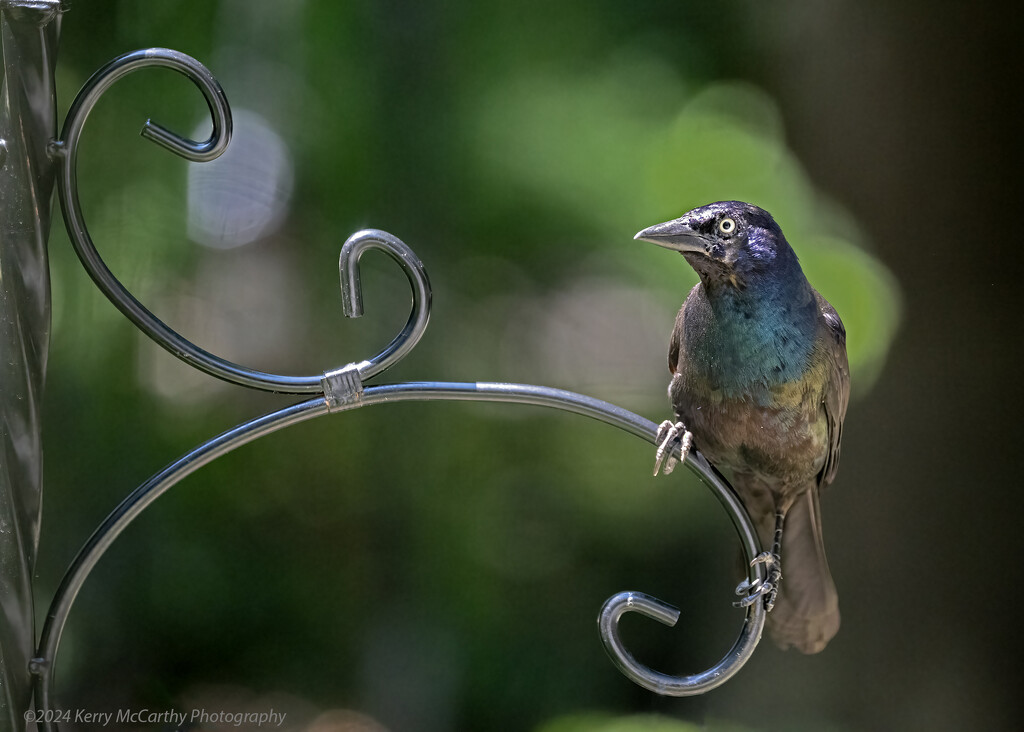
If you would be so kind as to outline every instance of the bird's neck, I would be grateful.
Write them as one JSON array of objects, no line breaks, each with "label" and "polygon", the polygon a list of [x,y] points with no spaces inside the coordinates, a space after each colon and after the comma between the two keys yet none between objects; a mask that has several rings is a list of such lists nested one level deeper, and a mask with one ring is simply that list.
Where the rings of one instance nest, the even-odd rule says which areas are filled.
[{"label": "bird's neck", "polygon": [[814,341],[817,324],[817,308],[813,291],[793,256],[792,265],[748,278],[741,288],[727,282],[702,281],[696,290],[695,318],[687,317],[687,349],[712,385],[728,393],[752,395],[763,388],[799,378],[805,370]]}]

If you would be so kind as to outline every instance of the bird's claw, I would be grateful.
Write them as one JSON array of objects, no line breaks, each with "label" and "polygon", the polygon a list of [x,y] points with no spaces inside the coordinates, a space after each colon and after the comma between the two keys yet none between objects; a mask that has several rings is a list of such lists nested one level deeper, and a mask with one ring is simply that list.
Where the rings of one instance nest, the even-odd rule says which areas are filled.
[{"label": "bird's claw", "polygon": [[[692,446],[693,436],[686,428],[682,422],[673,422],[666,420],[659,425],[656,438],[657,449],[653,475],[657,476],[663,469],[664,474],[669,474],[673,471],[677,464],[684,463]],[[680,457],[678,460],[673,454],[673,445],[678,441],[680,448]]]},{"label": "bird's claw", "polygon": [[762,552],[750,562],[751,568],[757,564],[766,564],[767,576],[764,582],[760,579],[753,580],[745,579],[736,586],[735,594],[743,597],[732,604],[737,607],[748,607],[763,597],[766,611],[770,612],[774,606],[778,592],[780,582],[782,578],[780,557],[770,552]]}]

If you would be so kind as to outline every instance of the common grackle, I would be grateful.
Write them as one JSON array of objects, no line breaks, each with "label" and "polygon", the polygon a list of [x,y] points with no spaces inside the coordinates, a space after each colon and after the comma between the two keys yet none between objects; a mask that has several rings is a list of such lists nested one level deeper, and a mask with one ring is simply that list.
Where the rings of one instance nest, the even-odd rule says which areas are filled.
[{"label": "common grackle", "polygon": [[[784,649],[792,646],[807,654],[821,651],[839,629],[838,597],[826,561],[821,528],[819,490],[833,481],[837,470],[843,421],[850,391],[845,329],[835,310],[808,282],[791,247],[769,213],[745,202],[725,201],[697,208],[677,219],[646,228],[634,237],[680,252],[700,277],[678,313],[669,346],[670,396],[677,422],[666,421],[660,428],[655,475],[674,441],[682,441],[683,460],[691,440],[715,466],[732,471],[732,482],[757,527],[762,544],[773,548],[753,560],[767,564],[766,581],[740,584],[736,593],[746,595],[741,605],[763,600],[770,611],[766,624],[774,641]],[[779,592],[783,557],[786,582]],[[676,462],[670,456],[664,471],[669,472]]]}]

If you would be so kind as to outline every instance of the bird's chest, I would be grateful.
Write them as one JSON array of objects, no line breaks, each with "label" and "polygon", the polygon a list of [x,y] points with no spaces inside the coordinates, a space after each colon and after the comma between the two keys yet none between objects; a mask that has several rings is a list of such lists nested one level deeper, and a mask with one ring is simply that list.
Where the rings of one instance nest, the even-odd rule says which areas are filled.
[{"label": "bird's chest", "polygon": [[697,448],[718,468],[754,472],[769,483],[803,485],[821,470],[828,448],[827,423],[820,400],[801,381],[787,382],[747,396],[726,395],[722,392],[694,386],[694,381],[680,371],[673,380],[670,389],[677,416],[694,435]]},{"label": "bird's chest", "polygon": [[690,359],[682,359],[672,380],[669,391],[677,416],[695,436],[696,445],[709,460],[720,468],[753,472],[770,484],[802,485],[815,477],[822,468],[828,449],[828,428],[823,406],[824,370],[812,357],[798,376],[780,381],[762,378],[740,385],[723,386]]},{"label": "bird's chest", "polygon": [[690,429],[701,452],[719,467],[755,472],[770,483],[805,483],[819,472],[828,450],[828,428],[822,400],[827,375],[820,349],[816,348],[818,310],[812,297],[798,288],[726,293],[710,300],[701,288],[694,289],[677,318],[678,359],[669,394],[679,419]]}]

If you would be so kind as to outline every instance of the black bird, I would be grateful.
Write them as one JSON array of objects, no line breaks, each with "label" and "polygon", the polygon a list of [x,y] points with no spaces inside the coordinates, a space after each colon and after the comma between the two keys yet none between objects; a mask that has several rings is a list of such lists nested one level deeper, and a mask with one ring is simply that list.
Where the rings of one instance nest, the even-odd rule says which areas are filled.
[{"label": "black bird", "polygon": [[[753,561],[767,564],[767,580],[758,587],[742,582],[736,593],[747,595],[740,605],[763,600],[770,611],[766,624],[774,641],[784,649],[792,646],[805,653],[820,652],[837,632],[840,621],[837,595],[824,553],[818,492],[835,478],[850,382],[844,326],[834,308],[810,285],[782,231],[768,212],[744,202],[724,201],[697,208],[679,218],[641,230],[635,237],[680,252],[700,278],[677,315],[669,346],[670,397],[677,422],[661,424],[655,475],[674,441],[680,440],[684,459],[691,440],[715,466],[732,471],[732,483],[756,524],[762,544],[773,548]],[[787,582],[779,592],[782,559]],[[670,457],[664,472],[669,472],[676,462]]]}]

